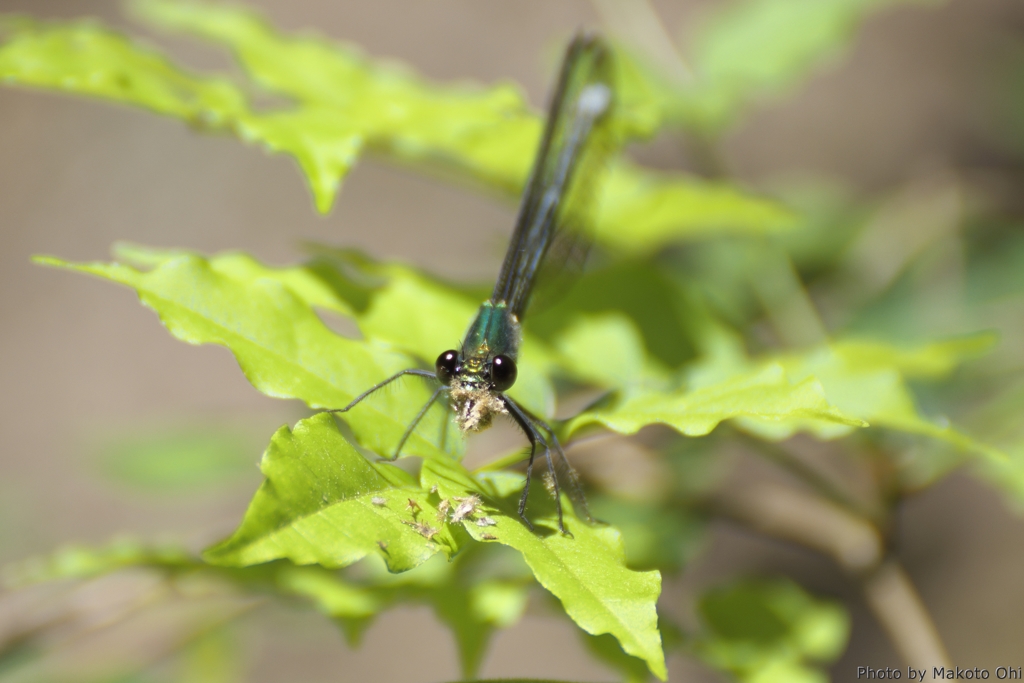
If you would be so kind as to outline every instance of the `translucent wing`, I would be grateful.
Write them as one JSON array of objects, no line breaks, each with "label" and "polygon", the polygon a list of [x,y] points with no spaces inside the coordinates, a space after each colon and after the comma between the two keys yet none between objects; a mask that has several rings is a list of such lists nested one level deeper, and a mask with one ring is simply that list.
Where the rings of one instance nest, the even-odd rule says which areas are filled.
[{"label": "translucent wing", "polygon": [[566,54],[538,153],[522,202],[515,229],[492,296],[492,302],[505,301],[510,311],[521,320],[539,273],[551,271],[556,260],[581,261],[586,240],[578,238],[589,221],[588,215],[593,205],[593,186],[610,147],[609,116],[613,103],[611,51],[599,37],[580,35],[574,39]]}]

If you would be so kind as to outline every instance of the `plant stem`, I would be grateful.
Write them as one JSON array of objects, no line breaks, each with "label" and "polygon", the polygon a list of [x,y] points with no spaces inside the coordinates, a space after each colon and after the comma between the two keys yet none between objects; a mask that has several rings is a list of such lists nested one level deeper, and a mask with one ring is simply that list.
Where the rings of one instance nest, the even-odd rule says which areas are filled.
[{"label": "plant stem", "polygon": [[852,514],[871,520],[879,520],[881,516],[880,512],[851,495],[831,478],[816,470],[802,461],[785,448],[775,443],[761,440],[739,430],[734,430],[736,435],[756,453],[787,471],[816,491],[823,497],[845,509]]},{"label": "plant stem", "polygon": [[886,553],[883,535],[868,521],[820,497],[778,485],[759,484],[740,491],[719,493],[713,504],[714,509],[723,516],[769,536],[796,543],[831,557],[849,574],[859,581],[869,607],[906,663],[917,668],[949,665],[949,658],[938,632],[916,590],[896,558]]},{"label": "plant stem", "polygon": [[909,577],[899,563],[892,558],[881,565],[869,576],[862,580],[863,591],[870,608],[886,632],[897,651],[907,664],[919,669],[941,666],[948,669],[950,660],[935,626]]}]

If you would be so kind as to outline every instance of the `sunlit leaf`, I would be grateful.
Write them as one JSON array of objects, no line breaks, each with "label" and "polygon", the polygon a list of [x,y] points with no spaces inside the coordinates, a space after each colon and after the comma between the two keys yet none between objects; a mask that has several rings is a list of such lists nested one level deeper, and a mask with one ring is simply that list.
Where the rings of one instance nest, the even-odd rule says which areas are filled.
[{"label": "sunlit leaf", "polygon": [[455,462],[424,461],[422,477],[424,486],[436,486],[443,497],[464,497],[481,488],[486,497],[486,513],[496,524],[481,527],[469,521],[463,525],[475,540],[504,544],[520,552],[540,583],[560,600],[568,615],[584,630],[594,635],[609,633],[617,639],[625,652],[644,660],[652,673],[664,680],[666,674],[655,606],[661,583],[658,571],[637,572],[627,569],[620,533],[612,527],[591,525],[579,521],[572,513],[569,503],[565,503],[565,525],[571,536],[559,534],[553,503],[542,489],[531,496],[527,512],[536,530],[531,530],[519,520],[517,510],[521,477],[492,472],[485,481],[476,481]]},{"label": "sunlit leaf", "polygon": [[327,615],[336,619],[345,618],[354,619],[370,617],[378,612],[384,607],[371,592],[360,586],[343,580],[336,572],[326,571],[318,567],[303,567],[282,563],[275,566],[274,579],[277,588],[284,593],[305,598],[315,605],[318,610]]},{"label": "sunlit leaf", "polygon": [[[459,542],[443,527],[437,528],[432,517],[425,521],[419,519],[431,505],[414,480],[401,469],[385,463],[372,464],[341,437],[331,415],[322,414],[299,422],[293,430],[282,428],[273,438],[260,466],[267,479],[254,498],[239,528],[232,537],[204,553],[209,562],[232,566],[245,566],[286,558],[298,564],[318,564],[331,567],[347,566],[371,553],[380,554],[393,572],[414,568],[439,551],[455,554]],[[436,533],[426,533],[418,524],[425,524]]]},{"label": "sunlit leaf", "polygon": [[[140,15],[161,27],[192,32],[230,47],[258,85],[293,99],[291,107],[253,111],[241,90],[227,79],[192,75],[157,53],[93,23],[47,24],[16,22],[12,36],[0,46],[0,81],[94,96],[139,106],[203,126],[231,131],[244,140],[295,158],[309,181],[318,208],[324,213],[330,208],[342,180],[367,147],[402,162],[441,169],[496,187],[514,198],[526,180],[542,124],[516,87],[504,83],[486,89],[468,84],[435,85],[394,64],[370,60],[354,48],[310,36],[292,37],[276,32],[254,13],[237,7],[163,0],[137,2]],[[596,227],[596,238],[617,249],[649,250],[674,241],[724,232],[761,233],[787,229],[794,224],[792,213],[773,201],[750,196],[726,185],[711,185],[677,174],[654,173],[618,161],[605,184]]]},{"label": "sunlit leaf", "polygon": [[[255,81],[267,89],[294,99],[300,106],[294,110],[246,116],[239,126],[243,137],[260,140],[274,150],[293,154],[307,174],[321,212],[329,207],[339,182],[364,145],[404,161],[445,166],[516,195],[526,180],[542,125],[517,88],[504,84],[485,89],[462,84],[444,86],[428,83],[396,65],[371,61],[355,48],[309,36],[291,37],[276,32],[254,14],[237,8],[171,0],[144,0],[136,4],[144,18],[164,28],[190,32],[230,47]],[[644,171],[623,162],[616,164],[603,191],[596,238],[617,249],[647,250],[675,240],[724,232],[773,232],[793,227],[794,215],[779,204],[746,195],[726,185],[709,185],[681,175]]]},{"label": "sunlit leaf", "polygon": [[267,89],[292,98],[300,107],[246,118],[241,133],[294,155],[310,180],[320,210],[328,210],[340,180],[364,146],[416,163],[428,160],[466,171],[511,193],[517,193],[529,169],[541,125],[516,87],[506,84],[484,89],[464,84],[445,86],[430,84],[396,64],[371,61],[356,48],[309,35],[294,37],[278,33],[253,12],[234,6],[148,0],[134,5],[144,19],[164,28],[190,32],[229,47],[256,83]]},{"label": "sunlit leaf", "polygon": [[811,376],[797,381],[789,378],[781,366],[769,364],[763,368],[733,376],[726,380],[691,390],[674,391],[655,388],[633,392],[611,407],[586,411],[569,422],[569,432],[596,423],[623,434],[633,434],[649,424],[665,424],[688,436],[698,436],[710,433],[721,421],[740,418],[755,418],[768,424],[801,419],[849,427],[866,426],[862,420],[844,413],[831,405],[820,383]]},{"label": "sunlit leaf", "polygon": [[156,52],[146,49],[124,37],[93,22],[85,21],[63,24],[40,24],[24,18],[12,24],[13,29],[0,46],[0,82],[15,85],[39,87],[92,96],[142,107],[204,126],[222,127],[246,110],[245,98],[231,82],[221,78],[190,75]]}]

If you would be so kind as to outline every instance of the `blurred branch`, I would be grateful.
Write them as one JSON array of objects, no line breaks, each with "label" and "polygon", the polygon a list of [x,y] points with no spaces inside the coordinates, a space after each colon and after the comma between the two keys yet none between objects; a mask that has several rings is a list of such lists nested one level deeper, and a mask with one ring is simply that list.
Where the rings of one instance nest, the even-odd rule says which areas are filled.
[{"label": "blurred branch", "polygon": [[870,522],[818,496],[775,484],[758,484],[734,491],[722,491],[713,502],[713,509],[723,516],[766,535],[795,543],[829,556],[848,573],[859,581],[869,606],[905,662],[914,667],[949,666],[949,658],[941,639],[916,590],[897,560],[886,553],[883,534]]},{"label": "blurred branch", "polygon": [[[138,581],[126,580],[123,572],[89,580],[76,581],[68,591],[66,584],[46,584],[0,594],[0,665],[16,661],[23,652],[51,653],[69,649],[105,631],[122,625],[146,611],[182,598],[176,587],[172,576],[160,577],[156,582],[139,585]],[[211,611],[212,616],[196,628],[189,629],[145,658],[142,669],[128,673],[134,674],[182,651],[200,639],[264,604],[267,599],[248,597],[226,605],[218,603]]]},{"label": "blurred branch", "polygon": [[825,498],[855,515],[880,523],[883,516],[882,511],[862,502],[850,494],[830,477],[808,465],[785,448],[776,443],[759,439],[739,430],[734,430],[735,434],[757,454],[782,468],[812,488]]},{"label": "blurred branch", "polygon": [[950,660],[935,626],[910,579],[897,561],[889,560],[880,566],[861,583],[866,600],[900,655],[909,665],[919,668],[950,665]]}]

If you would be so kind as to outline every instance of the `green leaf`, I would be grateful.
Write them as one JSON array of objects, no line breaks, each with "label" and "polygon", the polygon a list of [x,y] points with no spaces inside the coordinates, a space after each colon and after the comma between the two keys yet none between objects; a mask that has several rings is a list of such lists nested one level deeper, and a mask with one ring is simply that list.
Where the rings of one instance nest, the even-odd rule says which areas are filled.
[{"label": "green leaf", "polygon": [[[223,252],[208,260],[213,271],[239,281],[245,282],[260,279],[270,279],[287,287],[307,305],[331,311],[344,316],[354,315],[354,308],[346,297],[340,295],[335,281],[327,282],[323,276],[306,267],[271,267],[260,263],[250,256],[240,252]],[[175,259],[185,256],[203,258],[201,254],[192,250],[154,248],[126,242],[117,242],[112,249],[114,256],[121,261],[145,270],[155,268]]]},{"label": "green leaf", "polygon": [[423,591],[423,600],[432,605],[439,619],[451,628],[457,642],[463,676],[474,677],[478,671],[495,628],[511,625],[519,620],[526,605],[527,589],[526,585],[497,581],[487,581],[477,582],[467,591],[468,577],[462,574],[458,580],[454,580],[442,586]]},{"label": "green leaf", "polygon": [[630,319],[618,312],[609,312],[600,315],[588,316],[578,316],[556,339],[562,367],[577,378],[595,383],[599,386],[628,387],[642,383],[649,378],[663,376],[667,372],[647,358],[640,333]]},{"label": "green leaf", "polygon": [[485,512],[496,524],[482,527],[467,519],[463,524],[467,532],[478,541],[499,543],[515,549],[521,554],[539,582],[560,600],[567,613],[583,630],[594,635],[609,633],[617,639],[625,652],[644,660],[652,673],[664,680],[666,673],[655,606],[660,590],[660,575],[657,571],[638,572],[627,569],[620,534],[613,527],[584,524],[574,516],[568,501],[564,503],[566,528],[570,536],[559,534],[553,503],[541,490],[531,497],[527,512],[536,530],[531,530],[519,520],[517,510],[521,477],[504,473],[489,473],[483,480],[476,480],[457,463],[450,461],[425,461],[421,475],[424,487],[436,485],[443,498],[465,497],[477,491],[484,494]]},{"label": "green leaf", "polygon": [[[628,567],[640,569],[658,568],[663,571],[677,571],[683,568],[687,563],[704,545],[706,522],[690,511],[682,507],[684,502],[675,498],[682,498],[679,492],[673,492],[673,500],[663,502],[630,500],[603,495],[591,496],[587,500],[594,517],[610,524],[621,531]],[[686,456],[673,457],[673,462],[684,461]]]},{"label": "green leaf", "polygon": [[242,662],[242,654],[236,638],[225,628],[219,628],[202,634],[193,642],[189,646],[183,654],[182,680],[192,683],[236,683],[244,680]]},{"label": "green leaf", "polygon": [[769,364],[754,371],[738,374],[722,381],[690,390],[672,391],[655,388],[638,390],[627,395],[610,408],[602,407],[582,413],[570,421],[567,429],[571,433],[590,424],[599,424],[619,433],[632,434],[648,425],[658,423],[665,424],[688,436],[700,436],[710,433],[721,421],[739,418],[753,418],[770,424],[801,420],[854,427],[867,425],[861,420],[844,413],[830,404],[820,383],[811,376],[797,381],[791,380],[779,364]]},{"label": "green leaf", "polygon": [[222,127],[246,110],[244,95],[226,79],[190,75],[154,51],[143,48],[119,34],[88,21],[59,24],[44,24],[22,19],[13,24],[11,33],[0,47],[0,83],[46,88],[91,96],[142,107],[158,113],[182,119],[194,124],[217,128]]},{"label": "green leaf", "polygon": [[[1018,514],[1024,514],[1024,444],[1018,443],[1007,448],[1007,459],[1000,461],[989,459],[978,462],[974,470],[975,475],[1001,491],[1008,506]],[[954,461],[953,465],[959,464],[959,461]]]},{"label": "green leaf", "polygon": [[[253,111],[241,90],[226,79],[194,76],[157,53],[93,23],[43,24],[17,21],[11,37],[0,47],[0,81],[94,96],[142,107],[198,125],[232,131],[241,139],[293,157],[303,169],[321,213],[329,210],[344,176],[367,147],[401,162],[442,169],[502,190],[511,197],[518,194],[528,174],[543,123],[531,110],[518,88],[504,83],[486,89],[466,84],[435,85],[394,64],[369,60],[354,48],[308,36],[288,37],[273,30],[257,15],[245,9],[205,3],[146,0],[136,5],[142,17],[161,27],[191,32],[230,47],[254,80],[264,88],[293,99],[293,106],[267,111]],[[725,185],[711,185],[677,174],[653,173],[619,162],[612,164],[596,224],[596,237],[613,248],[648,251],[678,240],[725,232],[764,233],[793,227],[793,214],[775,202],[747,195]]]},{"label": "green leaf", "polygon": [[102,472],[112,480],[151,491],[167,492],[209,485],[236,478],[251,471],[253,458],[249,448],[251,439],[238,430],[208,427],[150,430],[143,433],[125,434],[106,439],[100,451],[100,467]]},{"label": "green leaf", "polygon": [[[1001,451],[937,420],[930,420],[921,414],[906,383],[908,379],[941,379],[960,364],[983,353],[992,347],[996,338],[990,334],[980,334],[909,348],[899,348],[889,344],[866,340],[839,341],[798,354],[773,356],[754,363],[749,362],[729,338],[720,339],[718,348],[702,362],[689,369],[694,396],[703,396],[705,391],[714,395],[735,385],[742,388],[747,381],[755,388],[759,380],[787,378],[798,402],[789,414],[778,412],[768,415],[737,412],[739,426],[765,438],[782,440],[799,431],[808,431],[823,439],[833,439],[849,434],[851,427],[870,425],[938,439],[965,450],[1000,459],[1006,458]],[[577,418],[582,425],[597,420],[616,430],[638,429],[653,416],[658,402],[650,395],[641,394],[634,399],[646,413],[637,413],[628,400],[608,413],[610,421],[600,413],[583,415]],[[805,409],[798,401],[826,401],[827,412],[800,412]],[[677,423],[684,427],[701,418],[700,408],[694,408],[694,414]],[[700,401],[704,411],[717,404]],[[666,421],[685,433],[691,434],[672,422]],[[624,419],[617,414],[628,408]],[[677,399],[687,405],[686,395]],[[759,394],[764,399],[772,394]]]},{"label": "green leaf", "polygon": [[472,587],[470,595],[470,604],[472,612],[478,621],[491,624],[503,628],[513,625],[519,621],[525,610],[528,597],[525,585],[508,581],[488,580],[477,584]]},{"label": "green leaf", "polygon": [[[800,355],[776,359],[796,379],[813,376],[820,381],[830,401],[839,409],[868,421],[874,426],[940,439],[962,449],[998,459],[1006,458],[1001,451],[950,426],[947,420],[931,420],[921,414],[906,383],[907,379],[940,379],[960,364],[985,352],[994,345],[996,338],[990,334],[980,334],[903,349],[879,342],[855,340],[838,342]],[[782,425],[746,423],[756,431],[781,439],[784,435]],[[841,436],[844,431],[809,427],[821,437]]]},{"label": "green leaf", "polygon": [[[349,565],[371,553],[380,554],[391,571],[400,572],[413,568],[441,550],[452,556],[460,544],[446,528],[434,529],[428,497],[405,471],[385,463],[370,463],[341,436],[331,415],[321,414],[299,422],[293,430],[284,427],[275,434],[260,466],[267,479],[255,496],[241,524],[232,537],[205,552],[205,558],[212,563],[231,566],[246,566],[285,558],[297,563],[339,567]],[[417,530],[417,524],[426,524],[435,534]]]},{"label": "green leaf", "polygon": [[[148,273],[120,264],[71,264],[52,258],[36,258],[37,262],[93,274],[135,288],[144,304],[156,311],[173,336],[192,344],[214,343],[230,348],[250,382],[265,394],[281,398],[299,398],[314,408],[342,408],[357,395],[398,370],[414,366],[412,359],[377,344],[343,338],[330,331],[310,308],[319,303],[342,311],[344,303],[304,275],[279,270],[269,274],[246,257],[228,255],[208,260],[186,252],[167,259]],[[379,453],[391,455],[400,436],[426,397],[426,388],[409,381],[400,392],[388,392],[365,401],[349,414],[351,426],[361,443]],[[441,433],[437,420],[448,418],[437,411],[410,438],[402,452],[429,457],[449,457],[437,441],[429,440],[426,435]],[[448,448],[460,449],[462,441],[455,438]],[[292,290],[297,279],[305,284]]]},{"label": "green leaf", "polygon": [[748,107],[760,100],[784,94],[811,76],[824,65],[835,60],[852,43],[858,28],[872,13],[901,4],[936,4],[930,0],[737,0],[717,9],[696,32],[691,62],[694,79],[681,85],[664,76],[637,55],[623,54],[620,71],[628,107],[641,130],[649,133],[668,122],[678,123],[706,134],[715,135],[736,122]]},{"label": "green leaf", "polygon": [[595,239],[613,250],[628,253],[649,252],[674,242],[731,234],[774,234],[788,231],[799,225],[796,214],[777,201],[749,195],[726,183],[712,183],[678,173],[643,170],[624,162],[612,166],[601,197],[595,227]]},{"label": "green leaf", "polygon": [[699,612],[707,631],[694,644],[698,656],[711,665],[731,673],[744,683],[827,682],[827,675],[809,665],[831,662],[841,654],[847,643],[850,628],[849,617],[839,604],[815,599],[789,580],[741,580],[731,585],[714,589],[702,596],[699,603]]},{"label": "green leaf", "polygon": [[320,211],[328,211],[339,181],[365,146],[411,162],[431,161],[471,175],[516,194],[528,172],[541,127],[518,88],[504,83],[485,90],[465,84],[442,86],[427,83],[397,64],[372,62],[354,47],[309,36],[291,37],[273,31],[260,16],[243,8],[201,3],[148,0],[135,5],[142,18],[162,28],[189,32],[229,47],[256,83],[268,90],[292,98],[299,106],[295,109],[245,117],[240,127],[241,135],[266,142],[272,149],[288,152],[298,160],[309,179]]},{"label": "green leaf", "polygon": [[[697,355],[689,341],[693,336],[694,311],[667,269],[648,259],[633,258],[589,267],[582,273],[578,282],[551,308],[530,313],[524,323],[525,329],[536,334],[562,352],[562,360],[574,373],[582,372],[581,378],[590,381],[598,380],[594,372],[609,373],[609,368],[589,368],[582,357],[571,360],[563,356],[578,347],[582,351],[598,350],[602,358],[607,358],[607,351],[594,348],[608,341],[627,353],[633,353],[638,344],[631,337],[637,332],[642,339],[641,347],[657,364],[677,368]],[[602,323],[606,330],[599,333],[607,339],[588,341],[583,347],[582,340],[571,339],[581,331],[591,334],[587,329],[603,319],[611,321],[615,316],[626,321]],[[634,358],[626,360],[632,367],[639,367]],[[612,325],[623,329],[612,330]],[[573,333],[572,327],[581,328]]]},{"label": "green leaf", "polygon": [[[364,145],[405,162],[437,164],[517,195],[528,175],[542,122],[531,110],[518,89],[505,83],[485,89],[462,84],[443,86],[429,83],[392,64],[371,61],[349,46],[308,37],[290,38],[273,31],[255,14],[236,8],[170,0],[144,0],[136,5],[144,18],[161,27],[193,33],[230,47],[255,81],[270,91],[291,97],[300,105],[296,110],[247,116],[240,126],[242,137],[264,141],[272,150],[288,152],[298,160],[309,179],[320,211],[328,210],[341,179]],[[621,162],[614,165],[603,194],[596,229],[597,239],[616,249],[650,250],[672,241],[721,232],[762,233],[793,228],[794,214],[775,202],[752,197],[725,185],[711,185],[677,174],[653,173]]]},{"label": "green leaf", "polygon": [[319,567],[305,567],[295,566],[285,563],[274,565],[274,582],[277,589],[286,594],[305,598],[315,605],[319,611],[332,618],[363,619],[374,615],[383,609],[383,604],[369,591],[362,587],[345,581],[335,572],[327,571]]}]

